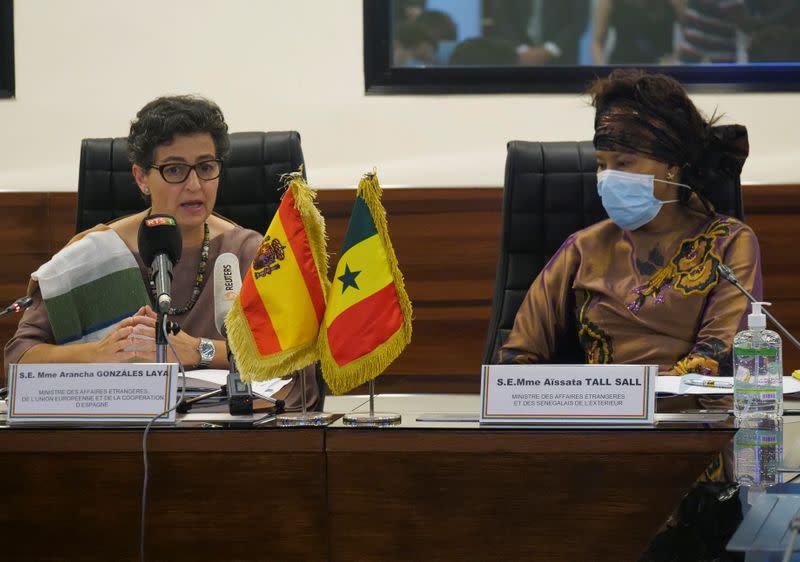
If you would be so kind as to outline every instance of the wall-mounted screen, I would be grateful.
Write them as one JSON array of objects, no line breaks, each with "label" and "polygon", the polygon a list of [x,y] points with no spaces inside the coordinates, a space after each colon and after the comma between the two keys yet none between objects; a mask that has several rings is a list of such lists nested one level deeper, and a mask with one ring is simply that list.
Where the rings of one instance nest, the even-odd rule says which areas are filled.
[{"label": "wall-mounted screen", "polygon": [[0,98],[9,98],[14,97],[14,52],[13,29],[13,4],[12,0],[0,0]]},{"label": "wall-mounted screen", "polygon": [[763,91],[800,89],[800,2],[789,0],[364,0],[365,89],[369,93],[573,92],[581,91],[593,78],[607,74],[615,66],[635,66],[669,73],[693,88]]}]

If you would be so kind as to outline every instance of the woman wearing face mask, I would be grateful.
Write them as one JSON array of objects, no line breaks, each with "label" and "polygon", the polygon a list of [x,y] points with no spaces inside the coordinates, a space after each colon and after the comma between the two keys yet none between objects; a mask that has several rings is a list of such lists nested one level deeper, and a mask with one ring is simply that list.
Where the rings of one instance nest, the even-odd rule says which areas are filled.
[{"label": "woman wearing face mask", "polygon": [[596,111],[594,143],[597,157],[598,191],[609,218],[571,235],[536,278],[518,312],[512,332],[499,353],[500,363],[530,363],[552,361],[556,346],[575,330],[588,363],[658,364],[661,374],[730,374],[732,337],[746,322],[749,305],[745,297],[718,274],[718,263],[731,267],[745,288],[760,300],[762,294],[759,245],[753,231],[740,220],[716,213],[704,194],[725,177],[737,177],[748,152],[746,130],[740,126],[715,127],[699,113],[681,85],[670,77],[633,70],[617,70],[605,79],[596,81],[589,90]]}]

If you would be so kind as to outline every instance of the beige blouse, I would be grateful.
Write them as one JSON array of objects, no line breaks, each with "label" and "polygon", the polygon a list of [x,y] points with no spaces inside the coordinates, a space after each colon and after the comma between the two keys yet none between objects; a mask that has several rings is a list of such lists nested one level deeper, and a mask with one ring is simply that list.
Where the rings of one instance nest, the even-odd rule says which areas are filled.
[{"label": "beige blouse", "polygon": [[[38,288],[32,296],[34,300],[33,305],[23,314],[15,334],[5,347],[4,372],[8,371],[8,364],[18,362],[27,350],[39,343],[55,343],[47,313]],[[224,232],[210,240],[207,272],[213,272],[215,260],[221,254],[229,252],[238,255],[241,275],[246,273],[264,237],[257,232],[238,227]],[[203,337],[211,339],[224,339],[216,328],[214,317],[214,297],[213,280],[207,276],[197,301],[190,311],[183,314],[170,317],[187,333],[195,337]],[[182,307],[188,302],[193,290],[200,260],[200,247],[184,248],[180,260],[174,268],[171,289],[174,307]],[[307,388],[307,403],[311,408],[319,397],[313,366],[303,370]],[[287,408],[298,409],[300,404],[300,384],[298,378],[292,385],[285,400]],[[145,266],[136,248],[130,248],[142,272],[143,280],[146,284],[149,267]]]}]

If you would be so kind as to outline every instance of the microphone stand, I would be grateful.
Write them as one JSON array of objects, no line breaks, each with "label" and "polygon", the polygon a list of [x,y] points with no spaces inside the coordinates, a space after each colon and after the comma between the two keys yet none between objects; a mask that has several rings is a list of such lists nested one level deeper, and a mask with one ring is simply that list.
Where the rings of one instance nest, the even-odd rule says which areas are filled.
[{"label": "microphone stand", "polygon": [[[229,382],[216,389],[189,399],[184,399],[179,405],[176,411],[179,413],[187,413],[195,403],[212,398],[224,396],[229,398],[229,388],[236,388],[236,384],[249,387],[251,385],[243,383],[237,373],[229,373],[228,378]],[[279,414],[283,412],[285,408],[285,401],[274,398],[254,392],[250,388],[249,393],[249,400],[245,399],[240,400],[236,404],[229,402],[229,410],[231,415],[251,415],[253,412],[253,397],[263,400],[271,404],[275,407],[275,414]],[[231,385],[231,377],[234,376],[236,381]]]},{"label": "microphone stand", "polygon": [[167,363],[167,347],[168,345],[166,332],[167,314],[161,311],[159,306],[159,311],[157,312],[156,333],[156,363]]},{"label": "microphone stand", "polygon": [[275,414],[281,414],[285,409],[285,402],[253,391],[251,385],[242,381],[234,356],[229,350],[228,354],[230,366],[230,371],[227,378],[227,385],[222,387],[227,388],[227,392],[229,403],[229,408],[231,415],[248,415],[253,413],[253,399],[254,397],[265,401],[275,406]]},{"label": "microphone stand", "polygon": [[[760,302],[748,291],[742,286],[732,269],[726,265],[722,264],[718,264],[717,268],[722,277],[732,284],[749,299],[750,302]],[[800,349],[800,343],[766,308],[762,308],[762,311],[765,315],[796,348]]]},{"label": "microphone stand", "polygon": [[[33,304],[33,299],[29,296],[24,296],[16,300],[10,305],[0,312],[0,318],[1,318],[10,314],[17,313],[27,309]],[[0,400],[5,400],[8,395],[8,386],[0,388]]]},{"label": "microphone stand", "polygon": [[273,398],[253,391],[250,384],[244,383],[241,379],[235,359],[227,343],[227,335],[223,326],[223,334],[225,338],[230,366],[227,382],[217,389],[190,399],[185,399],[178,405],[177,413],[187,413],[195,403],[211,398],[223,396],[228,398],[229,411],[230,415],[253,415],[253,397],[258,398],[272,404],[275,408],[275,414],[282,414],[285,409],[285,401]]},{"label": "microphone stand", "polygon": [[17,313],[26,309],[32,305],[33,301],[32,297],[26,296],[18,299],[13,303],[0,312],[0,318],[5,316],[11,314]]}]

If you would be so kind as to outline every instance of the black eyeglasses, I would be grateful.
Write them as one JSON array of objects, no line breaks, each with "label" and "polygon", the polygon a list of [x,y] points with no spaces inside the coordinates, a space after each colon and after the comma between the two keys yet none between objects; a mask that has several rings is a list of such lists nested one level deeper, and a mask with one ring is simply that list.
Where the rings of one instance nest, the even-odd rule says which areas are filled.
[{"label": "black eyeglasses", "polygon": [[150,167],[158,170],[163,179],[168,183],[175,184],[182,183],[187,180],[191,171],[194,170],[200,180],[212,180],[218,178],[221,174],[223,163],[222,159],[211,159],[192,165],[181,163],[171,163],[160,165],[151,165]]}]

